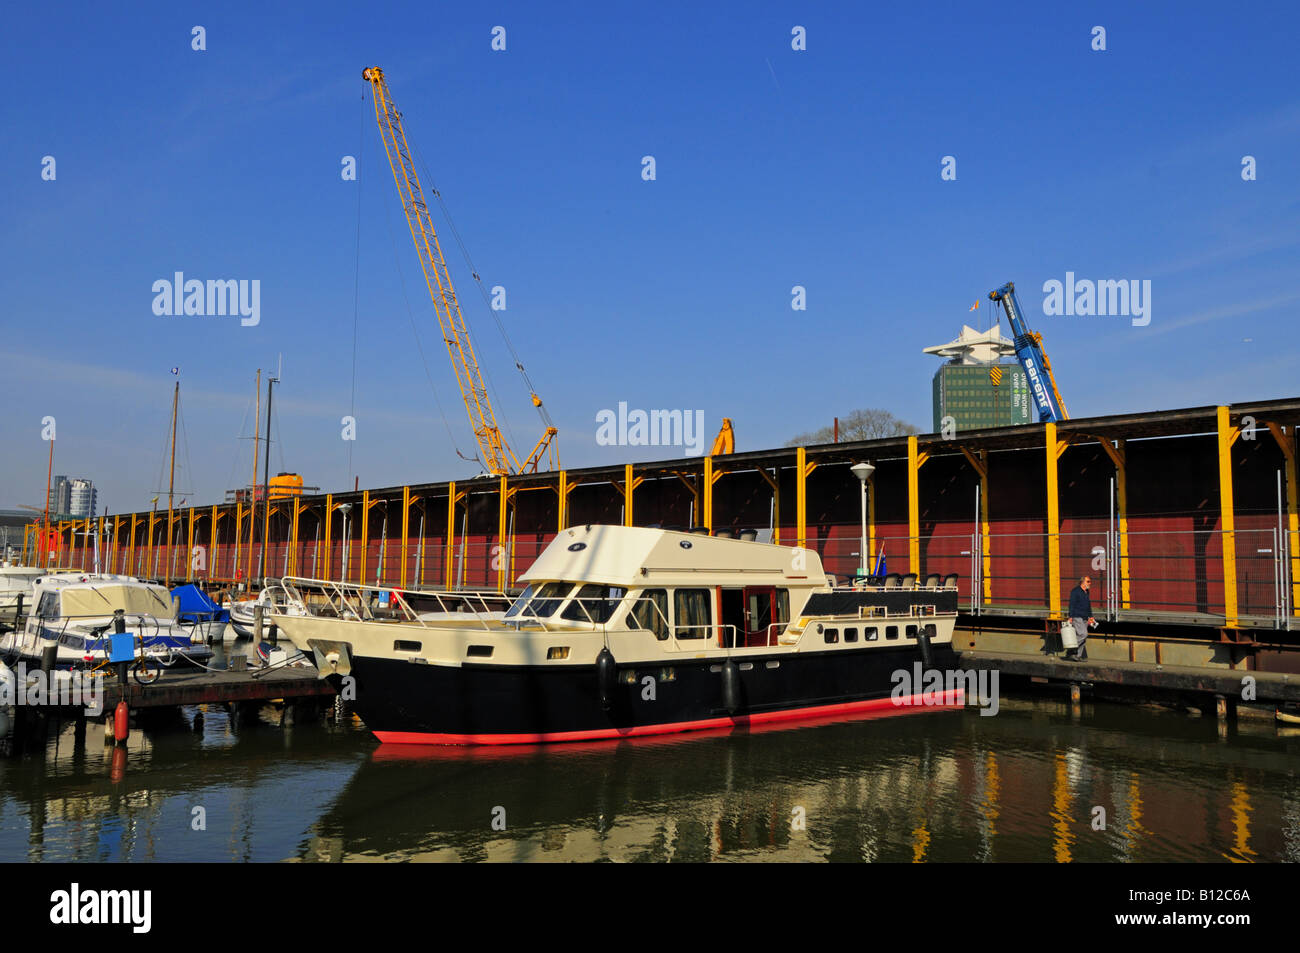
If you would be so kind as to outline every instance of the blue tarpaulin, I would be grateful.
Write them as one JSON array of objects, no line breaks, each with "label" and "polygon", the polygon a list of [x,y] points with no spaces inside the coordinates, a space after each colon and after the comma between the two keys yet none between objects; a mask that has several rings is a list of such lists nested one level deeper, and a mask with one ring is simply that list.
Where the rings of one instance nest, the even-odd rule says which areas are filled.
[{"label": "blue tarpaulin", "polygon": [[179,620],[185,622],[229,621],[228,610],[221,608],[192,583],[171,589],[171,595],[179,600]]}]

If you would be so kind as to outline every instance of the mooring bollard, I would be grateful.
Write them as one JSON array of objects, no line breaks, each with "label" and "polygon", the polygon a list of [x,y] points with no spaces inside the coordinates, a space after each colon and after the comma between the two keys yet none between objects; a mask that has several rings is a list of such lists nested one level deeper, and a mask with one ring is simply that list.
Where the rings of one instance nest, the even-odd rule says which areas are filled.
[{"label": "mooring bollard", "polygon": [[57,655],[57,645],[45,646],[42,650],[40,668],[42,673],[48,676],[54,669]]}]

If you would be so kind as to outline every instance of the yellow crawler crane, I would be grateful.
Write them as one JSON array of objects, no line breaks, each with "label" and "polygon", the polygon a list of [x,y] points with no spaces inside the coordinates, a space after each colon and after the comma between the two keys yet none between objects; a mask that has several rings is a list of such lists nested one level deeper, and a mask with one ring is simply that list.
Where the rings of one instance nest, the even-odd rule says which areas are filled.
[{"label": "yellow crawler crane", "polygon": [[521,466],[497,424],[473,347],[424,197],[401,121],[401,115],[394,105],[381,68],[373,67],[363,70],[363,78],[372,85],[375,115],[442,333],[486,469],[495,476],[536,471],[543,456],[548,456],[553,467],[557,461],[554,441],[557,431],[542,408],[542,401],[530,386],[531,400],[548,425],[538,443]]}]

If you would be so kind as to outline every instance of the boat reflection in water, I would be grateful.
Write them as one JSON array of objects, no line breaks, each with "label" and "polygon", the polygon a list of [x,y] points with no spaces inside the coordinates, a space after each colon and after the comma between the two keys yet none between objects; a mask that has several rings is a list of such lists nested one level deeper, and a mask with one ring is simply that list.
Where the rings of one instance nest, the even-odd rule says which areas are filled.
[{"label": "boat reflection in water", "polygon": [[[1293,781],[1300,740],[1292,730],[1244,720],[1221,736],[1215,721],[1137,707],[1086,705],[1076,713],[1058,700],[1005,698],[996,718],[961,710],[571,744],[483,747],[377,745],[365,727],[305,720],[283,727],[273,705],[238,721],[216,706],[206,706],[200,726],[194,709],[134,728],[126,751],[103,745],[93,723],[79,739],[69,725],[41,751],[0,761],[0,860],[349,861],[399,860],[588,861],[826,860],[839,861],[1300,861],[1300,792]],[[1106,810],[1106,830],[1091,829],[1096,807]],[[203,807],[206,829],[193,828],[197,807]]]},{"label": "boat reflection in water", "polygon": [[[1107,861],[1300,859],[1300,805],[1272,727],[1233,745],[1214,744],[1214,726],[1167,713],[1098,708],[1089,727],[1072,723],[1057,703],[1009,700],[999,718],[980,718],[974,711],[936,711],[927,715],[886,715],[846,722],[525,748],[380,747],[362,764],[297,855],[304,862],[367,859],[441,861],[703,861],[714,860],[849,861]],[[1107,809],[1107,829],[1092,830],[1097,805]]]}]

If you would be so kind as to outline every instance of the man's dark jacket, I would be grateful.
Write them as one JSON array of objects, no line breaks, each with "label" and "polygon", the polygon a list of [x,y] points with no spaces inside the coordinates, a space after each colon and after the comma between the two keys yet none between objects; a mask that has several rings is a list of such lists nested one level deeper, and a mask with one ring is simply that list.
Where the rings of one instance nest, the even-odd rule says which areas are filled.
[{"label": "man's dark jacket", "polygon": [[1069,601],[1069,617],[1075,618],[1090,619],[1092,615],[1089,594],[1077,584],[1070,592]]}]

